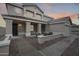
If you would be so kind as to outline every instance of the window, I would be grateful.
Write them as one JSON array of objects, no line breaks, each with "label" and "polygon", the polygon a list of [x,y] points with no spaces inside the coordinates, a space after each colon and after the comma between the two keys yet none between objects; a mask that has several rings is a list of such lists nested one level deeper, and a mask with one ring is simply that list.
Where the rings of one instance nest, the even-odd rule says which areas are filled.
[{"label": "window", "polygon": [[18,14],[22,14],[22,12],[23,12],[21,8],[19,8],[15,7],[15,12]]},{"label": "window", "polygon": [[26,11],[26,16],[30,17],[34,17],[35,15],[33,11],[27,10]]},{"label": "window", "polygon": [[42,19],[42,15],[37,13],[36,12],[36,16],[38,19]]}]

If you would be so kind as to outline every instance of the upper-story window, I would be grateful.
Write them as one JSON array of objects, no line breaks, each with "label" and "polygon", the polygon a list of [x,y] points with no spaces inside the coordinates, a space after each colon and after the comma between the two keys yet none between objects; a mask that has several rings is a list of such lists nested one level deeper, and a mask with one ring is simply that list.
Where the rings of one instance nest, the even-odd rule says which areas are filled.
[{"label": "upper-story window", "polygon": [[14,7],[16,8],[14,8],[16,13],[20,15],[24,14],[23,13],[23,10],[20,8]]},{"label": "upper-story window", "polygon": [[17,6],[10,4],[5,5],[7,6],[7,10],[8,14],[13,15],[23,15],[23,9]]},{"label": "upper-story window", "polygon": [[35,15],[33,11],[27,10],[26,11],[26,17],[34,17]]},{"label": "upper-story window", "polygon": [[41,19],[42,19],[42,15],[37,13],[36,14],[36,18]]}]

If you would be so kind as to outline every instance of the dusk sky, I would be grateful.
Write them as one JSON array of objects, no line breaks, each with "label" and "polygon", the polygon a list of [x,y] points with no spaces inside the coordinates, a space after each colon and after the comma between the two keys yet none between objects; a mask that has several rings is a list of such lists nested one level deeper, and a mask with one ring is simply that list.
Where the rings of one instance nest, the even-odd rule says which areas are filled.
[{"label": "dusk sky", "polygon": [[77,3],[41,3],[37,4],[45,13],[46,14],[57,19],[58,18],[59,18],[71,15],[78,14],[79,12],[79,4]]}]

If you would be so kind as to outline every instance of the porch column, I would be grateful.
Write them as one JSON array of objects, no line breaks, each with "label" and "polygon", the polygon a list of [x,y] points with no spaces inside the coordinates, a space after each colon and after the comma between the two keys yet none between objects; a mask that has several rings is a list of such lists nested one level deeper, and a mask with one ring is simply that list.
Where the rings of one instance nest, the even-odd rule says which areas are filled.
[{"label": "porch column", "polygon": [[26,22],[26,36],[31,36],[31,22]]},{"label": "porch column", "polygon": [[38,33],[41,33],[41,24],[39,22],[38,27]]},{"label": "porch column", "polygon": [[5,20],[6,22],[6,35],[8,35],[12,36],[12,24],[13,20]]}]

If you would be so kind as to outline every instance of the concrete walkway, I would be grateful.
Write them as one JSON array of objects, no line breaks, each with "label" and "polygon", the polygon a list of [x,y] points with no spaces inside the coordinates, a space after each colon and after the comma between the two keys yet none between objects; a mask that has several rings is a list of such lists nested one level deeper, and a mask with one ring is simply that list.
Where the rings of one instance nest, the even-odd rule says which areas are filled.
[{"label": "concrete walkway", "polygon": [[42,50],[40,50],[41,53],[46,56],[60,56],[69,45],[70,47],[70,45],[75,39],[75,37],[70,37],[66,38],[50,46],[49,46]]}]

